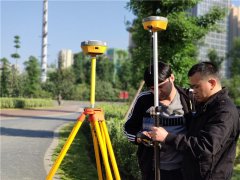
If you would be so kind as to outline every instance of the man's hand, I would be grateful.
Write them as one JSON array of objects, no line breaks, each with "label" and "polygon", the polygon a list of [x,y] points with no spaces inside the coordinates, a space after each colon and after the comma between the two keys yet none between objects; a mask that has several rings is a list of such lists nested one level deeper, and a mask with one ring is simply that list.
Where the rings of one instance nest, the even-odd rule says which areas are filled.
[{"label": "man's hand", "polygon": [[168,134],[168,133],[164,128],[160,127],[152,127],[150,132],[149,133],[149,134],[151,137],[153,141],[155,141],[164,142]]},{"label": "man's hand", "polygon": [[155,109],[157,109],[153,106],[151,106],[146,112],[150,114],[152,116],[156,115]]},{"label": "man's hand", "polygon": [[137,135],[137,142],[139,143],[143,143],[144,145],[150,147],[148,146],[152,146],[152,140],[148,132],[146,131],[142,131],[144,132],[139,132]]}]

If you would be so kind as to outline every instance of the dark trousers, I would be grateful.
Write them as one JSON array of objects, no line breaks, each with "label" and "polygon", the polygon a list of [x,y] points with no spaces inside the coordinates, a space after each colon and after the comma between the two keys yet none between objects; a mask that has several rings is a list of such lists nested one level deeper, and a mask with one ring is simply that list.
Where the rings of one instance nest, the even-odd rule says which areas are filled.
[{"label": "dark trousers", "polygon": [[[183,180],[183,177],[181,169],[176,169],[174,170],[160,170],[160,179],[163,180]],[[145,174],[141,174],[144,176],[142,176],[142,180],[155,180],[155,173],[153,170],[152,172],[144,175]]]}]

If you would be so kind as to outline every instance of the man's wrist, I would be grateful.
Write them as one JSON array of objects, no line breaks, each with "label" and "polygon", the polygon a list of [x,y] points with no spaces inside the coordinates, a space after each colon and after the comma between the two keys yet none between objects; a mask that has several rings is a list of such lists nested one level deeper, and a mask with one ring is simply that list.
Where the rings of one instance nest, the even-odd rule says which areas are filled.
[{"label": "man's wrist", "polygon": [[164,142],[167,144],[172,144],[175,140],[177,136],[178,135],[176,135],[172,133],[168,133],[168,134],[165,139]]}]

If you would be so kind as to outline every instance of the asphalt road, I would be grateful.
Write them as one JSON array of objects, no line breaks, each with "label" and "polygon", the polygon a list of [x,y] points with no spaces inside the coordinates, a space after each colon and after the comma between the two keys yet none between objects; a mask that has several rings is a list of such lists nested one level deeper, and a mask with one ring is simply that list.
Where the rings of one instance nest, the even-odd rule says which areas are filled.
[{"label": "asphalt road", "polygon": [[5,111],[1,111],[1,121],[0,119],[1,127],[0,133],[1,143],[1,163],[0,180],[43,180],[46,176],[48,171],[46,167],[49,163],[47,161],[51,158],[46,159],[46,153],[53,141],[54,133],[61,125],[68,123],[72,121],[74,122],[79,115],[82,109],[75,105],[74,107],[72,106],[68,107],[67,110],[63,108],[59,110],[39,110],[35,111],[33,110],[29,110],[25,112],[21,112],[21,110]]}]

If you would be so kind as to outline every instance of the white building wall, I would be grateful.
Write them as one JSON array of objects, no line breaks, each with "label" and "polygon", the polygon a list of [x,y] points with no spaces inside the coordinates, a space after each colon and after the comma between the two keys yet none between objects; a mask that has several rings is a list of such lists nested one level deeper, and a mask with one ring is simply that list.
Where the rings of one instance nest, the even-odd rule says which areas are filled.
[{"label": "white building wall", "polygon": [[72,66],[73,64],[73,54],[72,50],[66,49],[64,49],[60,51],[59,54],[59,62],[60,60],[62,64],[62,68],[67,68]]}]

